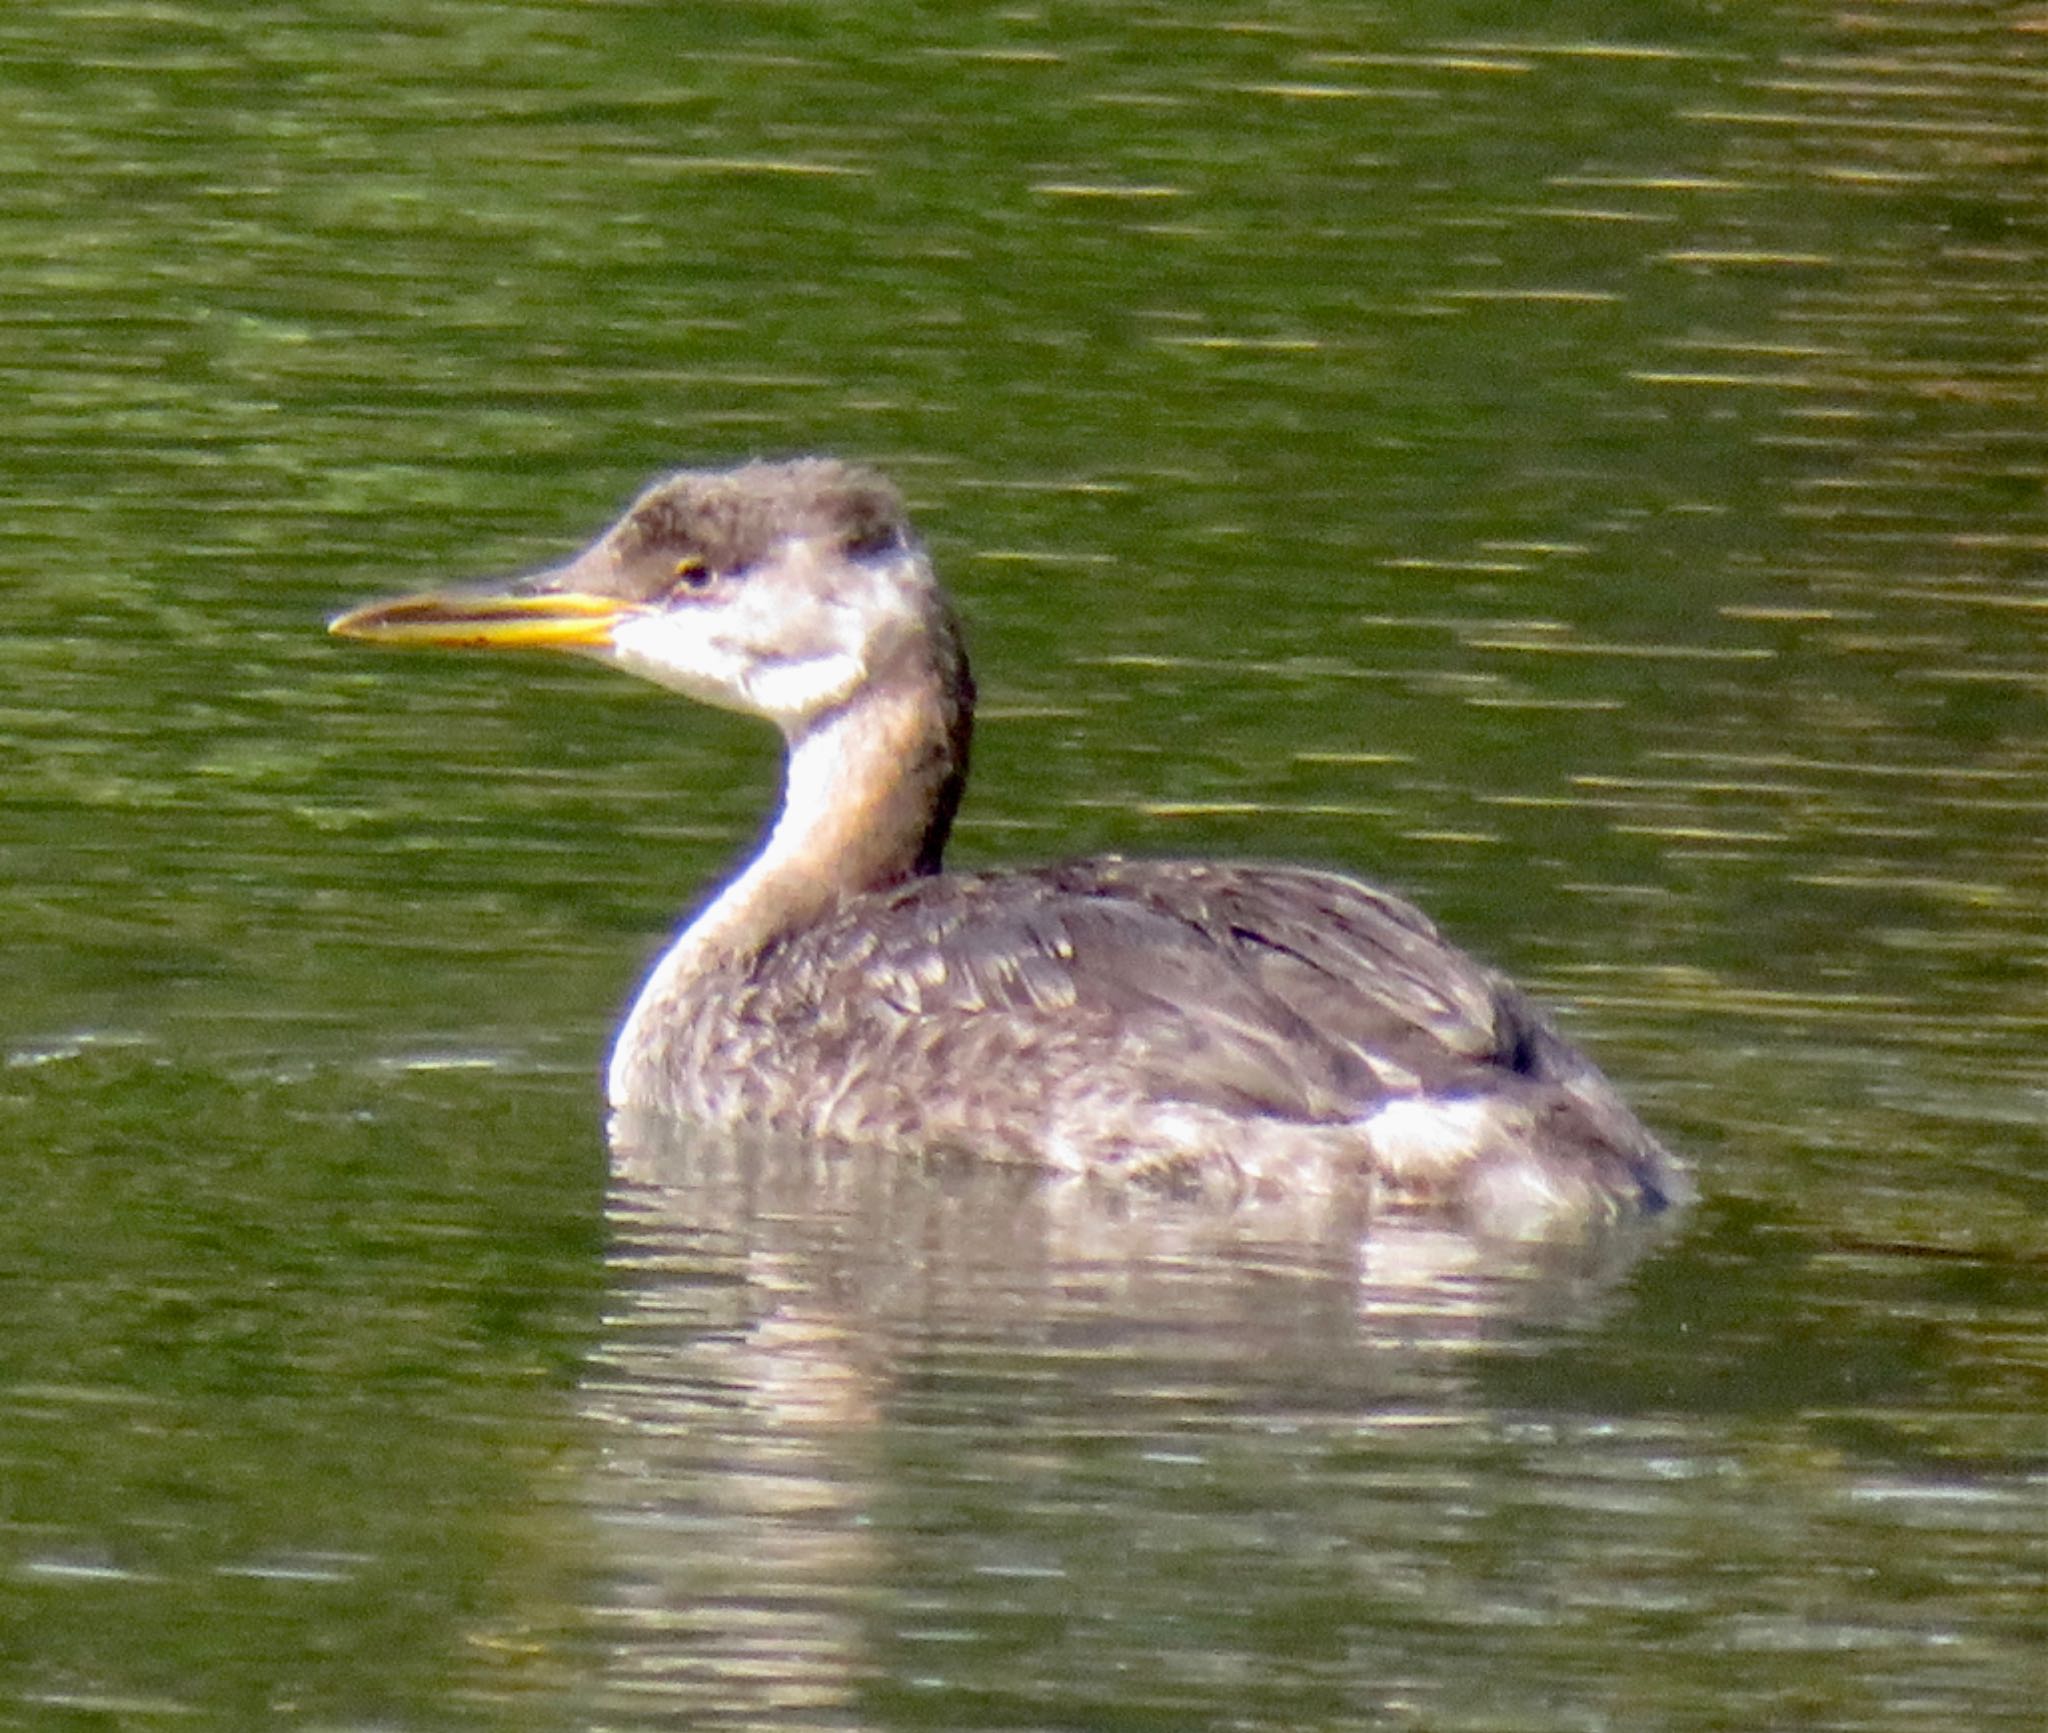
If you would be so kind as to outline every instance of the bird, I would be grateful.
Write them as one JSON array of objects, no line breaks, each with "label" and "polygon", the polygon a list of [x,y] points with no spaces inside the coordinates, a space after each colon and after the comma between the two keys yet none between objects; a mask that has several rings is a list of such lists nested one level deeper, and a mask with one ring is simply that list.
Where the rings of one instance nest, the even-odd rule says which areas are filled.
[{"label": "bird", "polygon": [[547,649],[590,657],[703,703],[772,721],[786,742],[780,807],[757,853],[700,907],[652,967],[615,1040],[606,1080],[611,1109],[716,1132],[801,1140],[878,1157],[958,1156],[1022,1164],[1091,1183],[1254,1200],[1368,1187],[1376,1208],[1423,1212],[1486,1234],[1528,1240],[1666,1213],[1693,1196],[1688,1169],[1646,1128],[1596,1066],[1509,979],[1452,944],[1410,902],[1360,879],[1311,866],[1116,856],[970,871],[947,870],[943,856],[967,780],[975,695],[960,622],[896,487],[872,467],[813,455],[678,472],[650,485],[598,539],[565,564],[510,580],[432,590],[358,607],[331,622],[333,634],[383,645]]}]

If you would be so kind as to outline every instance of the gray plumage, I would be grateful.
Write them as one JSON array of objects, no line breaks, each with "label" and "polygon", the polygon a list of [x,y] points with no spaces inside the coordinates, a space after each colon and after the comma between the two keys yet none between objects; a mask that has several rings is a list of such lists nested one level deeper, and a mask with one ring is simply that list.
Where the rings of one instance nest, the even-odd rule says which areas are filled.
[{"label": "gray plumage", "polygon": [[[716,1125],[900,1151],[958,1150],[986,1157],[1254,1195],[1334,1188],[1372,1174],[1395,1200],[1443,1207],[1510,1234],[1667,1207],[1684,1195],[1675,1165],[1598,1072],[1510,983],[1447,943],[1412,906],[1350,878],[1292,867],[1104,858],[1015,871],[927,876],[837,902],[821,919],[704,969],[645,1015],[644,1085],[625,1092],[629,1104]],[[1392,1103],[1442,1105],[1441,1126],[1375,1115]]]},{"label": "gray plumage", "polygon": [[1011,871],[947,874],[940,859],[965,776],[974,695],[956,622],[892,489],[872,473],[822,459],[678,475],[648,491],[596,545],[568,566],[489,593],[411,598],[358,611],[336,629],[399,642],[543,643],[590,653],[701,699],[775,720],[790,748],[782,810],[763,850],[683,933],[653,971],[619,1036],[609,1076],[613,1105],[721,1127],[902,1153],[941,1151],[1250,1196],[1370,1184],[1382,1199],[1449,1210],[1489,1229],[1523,1235],[1664,1208],[1688,1195],[1684,1173],[1592,1065],[1513,986],[1448,943],[1409,904],[1349,877],[1285,866],[1102,859]]}]

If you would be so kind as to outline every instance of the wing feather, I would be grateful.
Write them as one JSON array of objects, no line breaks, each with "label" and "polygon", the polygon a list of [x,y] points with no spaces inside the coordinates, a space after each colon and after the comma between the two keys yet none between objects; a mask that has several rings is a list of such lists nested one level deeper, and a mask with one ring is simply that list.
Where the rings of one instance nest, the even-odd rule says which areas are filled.
[{"label": "wing feather", "polygon": [[1447,1086],[1513,1060],[1531,1014],[1499,978],[1444,941],[1411,905],[1350,878],[1293,868],[1109,859],[1025,871],[941,875],[851,900],[824,921],[771,945],[754,963],[734,1011],[772,1025],[778,1052],[800,1044],[818,1061],[882,1052],[909,1077],[972,1084],[971,1066],[1013,1063],[1054,1081],[1070,1066],[1097,1065],[1129,1089],[1197,1103],[1326,1121],[1352,1117],[1386,1095]]}]

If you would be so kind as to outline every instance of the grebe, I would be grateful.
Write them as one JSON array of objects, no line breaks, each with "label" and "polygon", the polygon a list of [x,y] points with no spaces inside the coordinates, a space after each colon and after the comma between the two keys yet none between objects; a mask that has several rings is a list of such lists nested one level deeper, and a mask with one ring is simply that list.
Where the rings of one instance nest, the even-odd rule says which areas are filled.
[{"label": "grebe", "polygon": [[1685,1173],[1586,1059],[1507,981],[1452,946],[1408,903],[1350,877],[1292,866],[1100,858],[1011,871],[945,872],[941,858],[966,779],[974,694],[958,622],[892,486],[869,469],[817,458],[677,474],[651,487],[585,552],[560,568],[488,588],[425,594],[365,606],[334,621],[335,634],[393,645],[559,648],[592,656],[704,702],[774,721],[788,746],[782,805],[765,845],[657,961],[618,1035],[608,1070],[612,1106],[717,1128],[901,1151],[954,1151],[1094,1176],[1135,1176],[1252,1198],[1367,1181],[1381,1200],[1429,1207],[1517,1237],[1664,1209],[1689,1194]]}]

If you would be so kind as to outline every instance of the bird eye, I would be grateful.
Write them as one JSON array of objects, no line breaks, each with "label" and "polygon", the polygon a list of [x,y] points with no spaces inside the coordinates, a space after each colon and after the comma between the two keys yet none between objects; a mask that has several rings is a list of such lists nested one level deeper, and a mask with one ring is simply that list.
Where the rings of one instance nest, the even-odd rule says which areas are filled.
[{"label": "bird eye", "polygon": [[674,569],[673,575],[677,589],[695,592],[702,591],[712,583],[713,573],[707,563],[700,558],[688,557],[678,561]]}]

